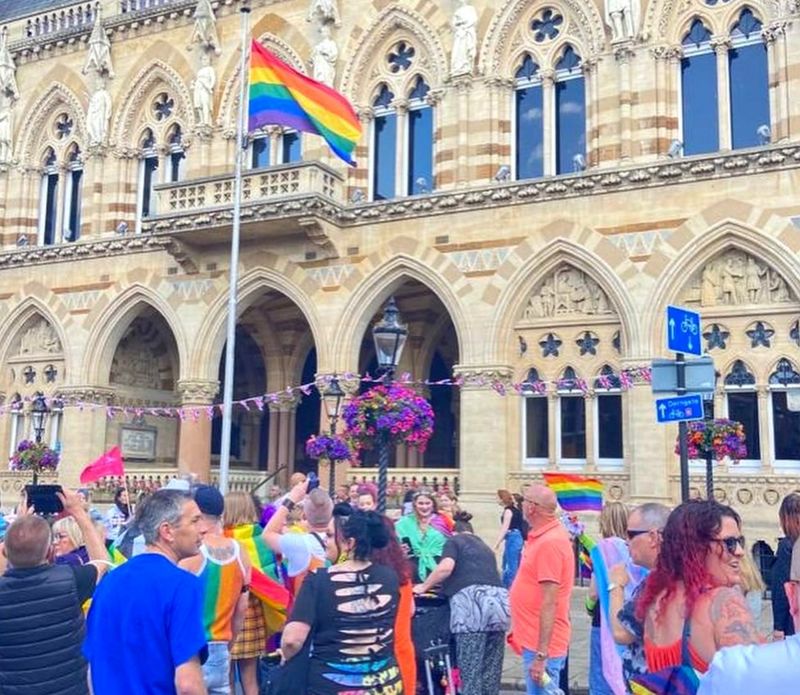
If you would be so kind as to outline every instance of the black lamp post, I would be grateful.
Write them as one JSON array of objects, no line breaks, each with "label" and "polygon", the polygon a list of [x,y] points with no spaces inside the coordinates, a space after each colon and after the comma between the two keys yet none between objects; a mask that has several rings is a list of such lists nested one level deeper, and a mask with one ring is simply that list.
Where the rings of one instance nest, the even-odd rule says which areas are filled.
[{"label": "black lamp post", "polygon": [[[43,438],[47,417],[50,411],[44,396],[41,392],[36,392],[33,399],[30,410],[35,443],[40,444]],[[35,486],[38,482],[38,475],[36,470],[33,471],[33,483]]]},{"label": "black lamp post", "polygon": [[[336,428],[339,416],[340,407],[345,394],[341,387],[337,376],[333,374],[327,386],[322,393],[322,397],[327,416],[329,421],[330,433],[332,437],[336,435]],[[329,460],[329,491],[332,497],[334,495],[335,477],[335,460]]]},{"label": "black lamp post", "polygon": [[[704,419],[706,428],[712,427],[715,419],[714,407],[714,400],[716,391],[716,387],[719,376],[719,372],[715,372],[714,387],[714,391],[704,393]],[[707,499],[711,501],[714,497],[713,474],[713,451],[708,447],[705,452],[706,472],[706,485]]]}]

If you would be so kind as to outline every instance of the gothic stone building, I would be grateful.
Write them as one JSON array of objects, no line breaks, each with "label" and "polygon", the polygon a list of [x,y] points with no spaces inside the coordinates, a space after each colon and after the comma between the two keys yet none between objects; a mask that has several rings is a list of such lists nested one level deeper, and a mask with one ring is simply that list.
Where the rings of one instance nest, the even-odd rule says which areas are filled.
[{"label": "gothic stone building", "polygon": [[[393,454],[394,475],[457,479],[463,502],[488,526],[495,524],[494,491],[535,480],[542,469],[590,472],[605,481],[607,497],[632,501],[676,499],[680,491],[674,427],[658,424],[644,366],[666,354],[664,312],[669,303],[696,308],[703,317],[700,339],[721,374],[713,399],[715,412],[744,422],[748,438],[748,459],[716,466],[716,495],[742,511],[749,535],[775,541],[779,499],[800,486],[800,115],[800,6],[796,0],[356,0],[252,0],[250,34],[298,70],[328,81],[352,102],[364,126],[354,168],[335,160],[319,138],[271,126],[248,139],[244,177],[234,399],[283,394],[234,409],[232,447],[235,481],[258,479],[258,471],[307,466],[302,442],[326,423],[315,390],[285,390],[325,375],[368,372],[376,362],[369,328],[392,295],[411,333],[399,369],[418,381],[465,380],[461,388],[427,386],[438,419],[434,438],[424,455],[400,447]],[[0,447],[8,454],[31,432],[30,399],[41,391],[52,407],[45,436],[63,455],[59,478],[73,484],[86,461],[121,443],[130,475],[140,480],[184,469],[206,476],[216,468],[220,443],[219,419],[206,416],[221,401],[238,94],[241,0],[0,1],[3,35],[0,57],[0,395]],[[1,473],[5,505],[23,478]],[[703,463],[693,461],[691,487],[704,490]]]}]

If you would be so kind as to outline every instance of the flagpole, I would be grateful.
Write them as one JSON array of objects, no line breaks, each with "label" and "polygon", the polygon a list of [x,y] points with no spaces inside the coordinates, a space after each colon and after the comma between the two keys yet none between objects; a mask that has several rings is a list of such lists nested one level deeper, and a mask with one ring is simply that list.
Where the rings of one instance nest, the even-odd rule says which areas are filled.
[{"label": "flagpole", "polygon": [[244,120],[248,78],[247,68],[250,43],[249,38],[249,19],[250,7],[249,0],[241,0],[241,34],[240,89],[237,116],[236,146],[235,157],[233,213],[229,278],[229,290],[225,358],[221,445],[219,467],[219,489],[223,495],[227,493],[230,461],[230,442],[232,426],[232,410],[237,312],[237,302],[242,176],[242,164],[244,148]]}]

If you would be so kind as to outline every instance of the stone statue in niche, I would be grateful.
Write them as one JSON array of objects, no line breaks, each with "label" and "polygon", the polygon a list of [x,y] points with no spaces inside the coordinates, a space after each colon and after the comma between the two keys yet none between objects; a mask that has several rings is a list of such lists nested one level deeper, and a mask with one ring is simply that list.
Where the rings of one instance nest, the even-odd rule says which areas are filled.
[{"label": "stone statue in niche", "polygon": [[321,39],[314,47],[311,54],[312,74],[314,79],[328,86],[332,87],[335,80],[336,62],[338,58],[338,48],[331,36],[331,32],[330,28],[327,24],[323,24],[319,28]]},{"label": "stone statue in niche", "polygon": [[336,0],[312,0],[309,9],[306,20],[309,22],[316,20],[321,24],[325,24],[332,23],[339,26],[341,22]]},{"label": "stone statue in niche", "polygon": [[161,380],[157,360],[150,350],[144,349],[140,342],[121,341],[116,351],[113,359],[109,378],[111,383],[151,389],[161,389]]},{"label": "stone statue in niche", "polygon": [[639,0],[605,0],[605,17],[606,23],[612,31],[612,42],[619,42],[633,39],[637,36],[640,18],[640,7]]},{"label": "stone statue in niche", "polygon": [[606,315],[612,313],[607,295],[597,283],[580,270],[570,266],[563,266],[543,281],[531,295],[524,311],[524,319],[550,318],[557,316],[580,315]]},{"label": "stone statue in niche", "polygon": [[795,301],[784,279],[774,270],[743,251],[731,250],[708,262],[695,276],[681,297],[682,302],[706,307],[771,304]]},{"label": "stone statue in niche", "polygon": [[221,55],[220,43],[216,27],[216,20],[210,0],[199,0],[194,15],[194,25],[188,49],[190,50],[194,44],[198,44],[202,47],[204,51],[212,51],[217,55]]},{"label": "stone statue in niche", "polygon": [[112,105],[111,97],[106,87],[105,78],[98,73],[95,77],[94,90],[90,97],[87,115],[87,128],[89,145],[100,145],[105,142],[111,115]]},{"label": "stone statue in niche", "polygon": [[0,163],[11,161],[13,147],[12,135],[13,137],[12,110],[19,97],[19,91],[16,79],[16,68],[14,60],[7,47],[7,30],[4,26],[0,35]]},{"label": "stone statue in niche", "polygon": [[203,53],[200,59],[201,66],[198,71],[195,79],[192,84],[193,98],[193,106],[195,110],[197,121],[201,126],[211,126],[212,120],[213,93],[216,82],[216,75],[208,53]]},{"label": "stone statue in niche", "polygon": [[85,65],[82,71],[84,75],[88,74],[93,71],[100,75],[106,75],[113,79],[114,74],[110,50],[111,45],[101,21],[101,11],[99,3],[95,11],[95,21],[89,41],[89,54]]},{"label": "stone statue in niche", "polygon": [[19,349],[17,355],[23,356],[60,353],[62,350],[60,341],[54,328],[45,319],[40,318],[27,328],[20,338]]},{"label": "stone statue in niche", "polygon": [[458,0],[459,5],[454,13],[451,23],[454,36],[451,60],[451,75],[472,74],[476,54],[477,38],[476,28],[478,19],[476,9],[466,0]]}]

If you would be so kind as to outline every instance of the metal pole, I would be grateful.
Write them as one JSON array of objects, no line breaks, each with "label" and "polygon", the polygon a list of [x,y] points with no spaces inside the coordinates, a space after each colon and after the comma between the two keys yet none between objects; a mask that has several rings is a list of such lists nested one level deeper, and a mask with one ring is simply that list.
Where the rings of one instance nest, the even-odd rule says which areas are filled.
[{"label": "metal pole", "polygon": [[247,92],[247,70],[249,47],[249,2],[243,1],[240,8],[241,22],[240,90],[237,117],[237,128],[234,179],[234,195],[229,280],[229,289],[223,399],[222,428],[219,470],[219,489],[224,496],[228,490],[228,479],[230,460],[230,441],[232,425],[232,404],[234,380],[235,336],[237,317],[237,297],[242,177],[242,163],[244,147],[244,125],[245,103]]},{"label": "metal pole", "polygon": [[[682,502],[686,502],[689,498],[689,475],[688,454],[687,431],[687,422],[681,421],[678,426],[679,430],[680,475],[681,481],[681,498]],[[676,354],[676,373],[677,381],[676,392],[678,396],[686,395],[685,368],[685,359],[684,354],[680,352]]]},{"label": "metal pole", "polygon": [[711,450],[705,453],[706,465],[706,485],[707,499],[710,500],[714,499],[713,470],[713,459]]},{"label": "metal pole", "polygon": [[[389,439],[388,434],[382,433],[379,439],[378,482],[378,499],[377,510],[379,514],[386,514],[386,502],[388,482],[389,452]],[[385,372],[384,383],[387,387],[390,386],[393,380],[394,367],[388,367]]]}]

